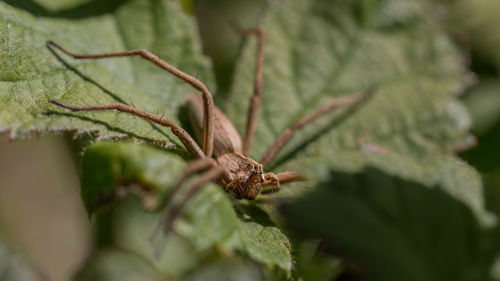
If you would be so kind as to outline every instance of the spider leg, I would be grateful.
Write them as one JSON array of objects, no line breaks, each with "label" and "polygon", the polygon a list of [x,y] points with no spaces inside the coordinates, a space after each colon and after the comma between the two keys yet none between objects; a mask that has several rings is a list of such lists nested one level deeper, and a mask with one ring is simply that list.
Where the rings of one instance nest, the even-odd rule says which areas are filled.
[{"label": "spider leg", "polygon": [[246,35],[254,34],[257,38],[257,51],[256,64],[254,86],[253,96],[251,97],[249,106],[248,110],[246,127],[245,132],[242,151],[244,155],[248,155],[251,145],[253,138],[256,125],[257,117],[261,101],[262,83],[263,64],[264,58],[264,52],[265,32],[263,28],[259,27],[258,28],[246,29],[242,30],[243,34]]},{"label": "spider leg", "polygon": [[211,158],[213,147],[213,136],[214,132],[213,123],[213,117],[214,105],[212,96],[208,89],[201,81],[194,77],[185,73],[164,61],[155,55],[148,51],[143,49],[139,49],[120,52],[96,54],[74,54],[53,41],[49,41],[46,43],[60,50],[66,54],[76,59],[97,59],[115,57],[139,56],[151,62],[175,76],[183,80],[202,93],[204,104],[203,111],[204,117],[203,122],[204,126],[203,139],[203,151],[208,158]]},{"label": "spider leg", "polygon": [[[184,169],[180,177],[174,185],[169,193],[167,198],[163,205],[164,209],[168,208],[168,206],[172,201],[175,194],[179,191],[183,184],[189,177],[198,172],[205,171],[218,165],[213,159],[209,158],[204,158],[200,159],[191,160]],[[225,172],[224,178],[228,177],[226,170]]]},{"label": "spider leg", "polygon": [[151,121],[170,128],[173,134],[175,134],[181,141],[191,155],[195,158],[200,158],[198,159],[206,158],[206,156],[194,140],[185,130],[178,126],[173,122],[165,118],[149,113],[128,105],[122,104],[94,105],[96,106],[82,106],[80,107],[67,105],[54,100],[50,100],[50,103],[70,110],[75,112],[78,111],[90,111],[111,110],[115,110],[128,113]]},{"label": "spider leg", "polygon": [[281,183],[282,184],[284,184],[297,181],[301,181],[305,180],[305,178],[295,171],[285,171],[287,172],[283,172],[276,174],[270,173],[266,173],[264,176],[265,182],[261,185],[264,186],[262,187],[271,185],[274,187],[270,189],[261,190],[262,195],[263,194],[267,194],[272,193],[279,191]]},{"label": "spider leg", "polygon": [[[230,179],[228,171],[223,167],[219,165],[212,159],[209,158],[197,159],[188,163],[178,180],[173,187],[163,205],[164,212],[150,238],[150,242],[154,245],[156,256],[159,256],[164,247],[164,244],[170,231],[174,229],[175,222],[187,205],[187,204],[200,189],[208,183],[221,177],[228,180]],[[196,180],[189,185],[187,193],[179,204],[170,208],[174,197],[184,184],[189,177],[201,171],[204,171]],[[157,245],[156,243],[162,243]]]},{"label": "spider leg", "polygon": [[[187,205],[187,204],[200,189],[208,183],[219,178],[227,172],[225,168],[219,165],[215,165],[217,166],[213,166],[200,175],[194,182],[189,185],[187,193],[180,203],[177,205],[172,207],[170,211],[166,215],[160,222],[161,226],[166,233],[173,229],[176,218],[180,215]],[[179,188],[177,186],[177,191]]]},{"label": "spider leg", "polygon": [[280,183],[282,184],[291,183],[289,182],[304,181],[305,179],[305,178],[295,171],[286,171],[276,174],[276,175],[278,178]]},{"label": "spider leg", "polygon": [[339,107],[343,106],[357,103],[365,99],[374,90],[370,89],[362,94],[352,95],[335,99],[306,116],[301,119],[282,132],[276,139],[263,155],[259,162],[264,166],[268,164],[276,155],[285,144],[292,138],[296,131],[300,129],[306,125],[310,123],[319,117],[326,114]]},{"label": "spider leg", "polygon": [[280,181],[277,175],[273,173],[268,173],[264,174],[264,181],[262,184],[262,186],[267,186],[272,185],[272,188],[270,189],[266,189],[261,191],[262,194],[267,194],[276,192],[280,190]]}]

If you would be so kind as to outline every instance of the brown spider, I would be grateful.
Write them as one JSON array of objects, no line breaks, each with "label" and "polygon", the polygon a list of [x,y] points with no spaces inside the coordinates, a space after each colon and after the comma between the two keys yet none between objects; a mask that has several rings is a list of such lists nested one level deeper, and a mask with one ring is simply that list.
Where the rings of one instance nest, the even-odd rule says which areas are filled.
[{"label": "brown spider", "polygon": [[[333,100],[298,121],[284,131],[267,150],[258,162],[247,156],[252,142],[261,96],[265,33],[261,27],[243,30],[244,35],[252,34],[256,35],[258,40],[257,53],[257,62],[253,96],[251,98],[249,107],[244,140],[242,141],[237,131],[225,115],[214,106],[211,94],[202,82],[170,65],[155,55],[146,50],[140,49],[114,53],[92,54],[74,54],[53,41],[46,43],[77,59],[97,59],[113,57],[140,56],[186,82],[202,93],[201,97],[195,94],[188,95],[187,103],[190,120],[198,139],[202,141],[203,150],[185,130],[166,118],[151,114],[131,106],[123,104],[116,104],[85,106],[80,107],[67,105],[51,99],[51,103],[73,111],[115,110],[132,114],[170,128],[173,133],[177,136],[195,160],[189,162],[179,180],[173,188],[170,195],[165,203],[167,205],[186,179],[195,173],[203,172],[189,187],[187,194],[181,203],[172,210],[170,218],[166,223],[165,229],[169,230],[172,226],[174,218],[179,215],[189,200],[202,186],[211,181],[215,181],[238,199],[244,198],[254,200],[259,193],[268,194],[279,190],[281,184],[304,179],[296,171],[289,171],[276,174],[272,173],[264,173],[264,168],[292,137],[296,131],[317,118],[340,106],[356,103],[364,99],[367,94],[352,95]],[[261,187],[272,186],[266,190]]]}]

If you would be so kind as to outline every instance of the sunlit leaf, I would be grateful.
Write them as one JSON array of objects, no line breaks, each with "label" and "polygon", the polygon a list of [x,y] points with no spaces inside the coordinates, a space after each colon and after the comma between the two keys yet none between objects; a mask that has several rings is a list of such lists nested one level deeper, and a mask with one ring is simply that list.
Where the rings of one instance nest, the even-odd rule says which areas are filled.
[{"label": "sunlit leaf", "polygon": [[[117,58],[94,61],[84,60],[77,61],[46,45],[47,40],[52,40],[77,53],[100,53],[142,48],[150,50],[173,65],[199,78],[213,88],[208,62],[202,57],[193,21],[182,13],[177,1],[166,1],[116,1],[111,5],[102,6],[96,2],[75,8],[68,14],[48,13],[38,17],[4,3],[0,3],[0,55],[2,62],[0,69],[0,131],[10,131],[11,137],[18,137],[31,132],[74,130],[80,133],[98,131],[101,137],[119,136],[124,134],[165,143],[172,140],[170,131],[137,118],[115,112],[100,112],[72,114],[49,103],[49,98],[73,105],[85,105],[115,103],[125,103],[176,120],[177,109],[184,100],[185,95],[194,90],[187,84],[141,58]],[[82,17],[74,20],[77,14]]]},{"label": "sunlit leaf", "polygon": [[[306,1],[290,0],[275,3],[264,23],[267,38],[265,50],[262,104],[251,155],[258,159],[275,138],[279,134],[301,117],[334,98],[364,92],[373,86],[377,87],[374,95],[363,104],[331,114],[300,131],[278,156],[271,168],[278,168],[291,159],[320,156],[325,151],[357,151],[360,138],[399,153],[416,158],[424,159],[437,154],[448,154],[465,143],[467,135],[468,115],[455,96],[463,87],[465,70],[459,53],[429,12],[433,6],[426,5],[426,1],[328,1],[322,0]],[[251,38],[243,53],[237,72],[231,97],[225,106],[230,117],[239,129],[243,128],[246,121],[244,113],[252,90],[255,55],[255,39]],[[331,162],[339,162],[335,159],[327,160]]]}]

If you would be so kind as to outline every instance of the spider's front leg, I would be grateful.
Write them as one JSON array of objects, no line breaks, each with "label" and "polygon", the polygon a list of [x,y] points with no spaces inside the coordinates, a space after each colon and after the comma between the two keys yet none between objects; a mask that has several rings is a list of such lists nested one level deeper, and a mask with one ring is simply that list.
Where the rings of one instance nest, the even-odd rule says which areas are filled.
[{"label": "spider's front leg", "polygon": [[280,190],[280,181],[277,175],[273,173],[267,173],[265,174],[264,175],[264,183],[262,183],[262,187],[267,186],[272,186],[272,188],[263,190],[260,192],[263,194],[267,194],[276,192]]},{"label": "spider's front leg", "polygon": [[[138,56],[153,63],[159,67],[184,81],[202,93],[203,103],[203,153],[208,158],[212,157],[214,134],[214,124],[213,119],[214,103],[211,94],[206,86],[198,79],[178,69],[164,61],[149,51],[142,49],[131,50],[118,52],[95,54],[76,54],[71,52],[55,42],[48,40],[47,44],[58,49],[64,53],[76,59],[99,59],[117,57],[121,57]],[[141,115],[135,114],[135,112],[128,111],[126,112],[150,119]],[[119,110],[119,108],[107,108],[110,109],[115,109]],[[90,108],[81,110],[91,110]],[[57,104],[57,102],[53,102],[52,103]]]},{"label": "spider's front leg", "polygon": [[292,182],[299,181],[303,181],[304,177],[299,174],[298,172],[292,171],[287,171],[280,173],[276,174],[272,173],[266,173],[264,176],[265,180],[262,186],[268,186],[272,185],[273,187],[269,189],[262,190],[261,193],[263,194],[267,194],[276,192],[280,190],[280,185]]},{"label": "spider's front leg", "polygon": [[127,113],[143,118],[161,125],[170,128],[173,134],[177,136],[181,141],[190,154],[195,158],[202,159],[207,157],[194,140],[185,130],[178,126],[173,122],[166,118],[149,113],[128,105],[122,104],[92,105],[94,106],[73,106],[67,105],[55,100],[50,100],[50,103],[70,110],[74,112],[83,111],[94,111],[115,110]]}]

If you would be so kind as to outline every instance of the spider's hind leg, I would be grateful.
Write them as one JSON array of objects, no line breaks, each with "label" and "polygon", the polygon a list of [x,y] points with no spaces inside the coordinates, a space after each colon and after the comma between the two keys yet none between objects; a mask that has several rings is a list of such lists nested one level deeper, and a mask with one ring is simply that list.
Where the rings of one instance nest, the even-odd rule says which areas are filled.
[{"label": "spider's hind leg", "polygon": [[[189,162],[179,178],[167,196],[168,196],[163,204],[163,212],[156,228],[150,237],[150,241],[155,249],[156,255],[159,256],[164,247],[168,234],[175,229],[175,224],[176,220],[182,213],[189,202],[200,189],[207,184],[222,177],[224,179],[229,176],[227,170],[223,167],[219,165],[212,159],[208,158],[198,159]],[[174,197],[184,185],[189,178],[200,172],[202,173],[187,186],[187,192],[178,204],[172,206]]]},{"label": "spider's hind leg", "polygon": [[[163,205],[164,213],[159,223],[158,229],[166,233],[173,230],[176,218],[180,215],[187,205],[187,204],[200,189],[208,183],[221,178],[226,179],[230,176],[225,168],[219,165],[212,159],[205,158],[203,159],[197,159],[189,162],[170,192]],[[192,182],[190,182],[187,188],[187,193],[180,203],[174,206],[171,206],[175,195],[179,192],[189,178],[190,178],[195,174],[201,172],[201,174]]]},{"label": "spider's hind leg", "polygon": [[264,167],[271,162],[284,145],[287,144],[294,135],[298,130],[316,120],[317,118],[329,113],[338,108],[343,106],[356,104],[367,99],[375,90],[373,87],[360,94],[351,95],[337,98],[322,106],[311,113],[303,117],[288,128],[283,131],[275,140],[262,156],[259,161]]},{"label": "spider's hind leg", "polygon": [[248,155],[253,139],[254,133],[256,126],[258,111],[260,106],[263,80],[264,49],[265,39],[265,31],[261,26],[256,28],[244,29],[240,29],[240,32],[245,36],[251,35],[255,35],[257,39],[257,46],[256,63],[253,94],[250,100],[247,116],[247,121],[246,125],[242,151],[244,155]]}]

